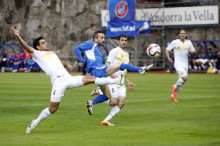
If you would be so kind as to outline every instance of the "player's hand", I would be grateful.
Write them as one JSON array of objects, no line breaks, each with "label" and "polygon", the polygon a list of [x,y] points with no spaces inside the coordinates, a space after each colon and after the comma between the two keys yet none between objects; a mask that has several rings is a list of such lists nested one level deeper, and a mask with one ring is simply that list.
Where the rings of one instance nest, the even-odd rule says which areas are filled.
[{"label": "player's hand", "polygon": [[170,58],[168,58],[169,62],[173,62],[174,61]]},{"label": "player's hand", "polygon": [[79,63],[79,66],[82,67],[84,66],[84,63]]},{"label": "player's hand", "polygon": [[196,54],[196,51],[194,50],[189,50],[189,53],[194,54]]},{"label": "player's hand", "polygon": [[117,75],[113,74],[109,76],[113,79],[114,79],[118,77]]},{"label": "player's hand", "polygon": [[133,83],[129,82],[127,84],[129,90],[133,91],[135,87],[135,85]]},{"label": "player's hand", "polygon": [[69,71],[72,71],[74,69],[72,65],[68,64],[67,64],[66,68],[67,67]]},{"label": "player's hand", "polygon": [[15,36],[16,36],[20,35],[18,30],[14,27],[12,27],[12,31]]}]

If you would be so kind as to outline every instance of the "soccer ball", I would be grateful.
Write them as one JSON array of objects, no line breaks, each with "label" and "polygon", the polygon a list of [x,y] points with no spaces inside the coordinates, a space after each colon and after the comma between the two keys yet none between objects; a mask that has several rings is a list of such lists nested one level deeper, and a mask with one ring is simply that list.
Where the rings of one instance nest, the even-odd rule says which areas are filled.
[{"label": "soccer ball", "polygon": [[160,56],[161,50],[159,45],[157,44],[151,44],[147,47],[147,51],[146,49],[148,56],[150,56],[152,58],[156,58]]}]

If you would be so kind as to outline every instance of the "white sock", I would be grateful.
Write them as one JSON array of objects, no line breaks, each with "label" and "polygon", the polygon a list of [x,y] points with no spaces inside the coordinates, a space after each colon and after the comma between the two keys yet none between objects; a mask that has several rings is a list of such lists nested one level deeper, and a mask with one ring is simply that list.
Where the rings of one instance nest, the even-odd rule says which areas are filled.
[{"label": "white sock", "polygon": [[36,127],[39,123],[50,115],[52,114],[49,112],[49,108],[46,108],[43,110],[42,111],[36,120],[35,120],[34,124]]},{"label": "white sock", "polygon": [[176,83],[175,86],[176,89],[177,87],[177,93],[179,93],[179,92],[182,88],[183,83],[184,85],[184,80],[183,82],[182,78],[179,78]]},{"label": "white sock", "polygon": [[118,106],[114,106],[111,111],[109,115],[105,118],[106,119],[102,121],[108,121],[112,119],[116,114],[120,112],[120,108]]},{"label": "white sock", "polygon": [[108,101],[104,101],[109,105],[110,99],[106,100]]},{"label": "white sock", "polygon": [[111,78],[96,78],[95,81],[96,86],[97,85],[101,85],[114,84],[119,83],[120,79],[120,78],[113,79]]}]

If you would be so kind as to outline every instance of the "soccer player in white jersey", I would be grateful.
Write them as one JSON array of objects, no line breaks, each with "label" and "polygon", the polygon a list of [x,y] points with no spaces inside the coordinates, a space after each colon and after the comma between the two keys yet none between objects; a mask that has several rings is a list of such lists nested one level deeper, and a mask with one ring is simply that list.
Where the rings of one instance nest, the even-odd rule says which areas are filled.
[{"label": "soccer player in white jersey", "polygon": [[[112,126],[114,126],[114,124],[112,124],[108,121],[110,120],[118,113],[119,113],[125,104],[126,92],[125,82],[126,82],[129,90],[134,90],[135,86],[132,82],[130,82],[126,76],[127,74],[127,70],[123,70],[125,71],[118,71],[112,75],[113,77],[118,76],[118,77],[121,76],[123,77],[122,83],[120,84],[114,84],[108,85],[111,92],[112,97],[111,98],[108,102],[110,106],[114,106],[111,111],[109,115],[101,122],[101,125]],[[129,55],[127,51],[126,52],[127,43],[128,39],[126,35],[123,34],[118,36],[118,44],[119,46],[111,50],[107,59],[107,62],[105,63],[114,63],[121,62],[127,64],[129,63]],[[96,103],[96,99],[95,99],[92,102],[94,106]],[[102,92],[98,89],[100,94],[102,94]],[[88,108],[89,113],[90,115],[92,111],[91,110],[90,112]]]},{"label": "soccer player in white jersey", "polygon": [[58,108],[62,98],[66,89],[79,87],[85,85],[92,83],[99,85],[113,84],[118,83],[122,79],[120,78],[113,79],[109,78],[97,78],[93,76],[71,76],[64,67],[64,66],[69,68],[72,69],[72,65],[65,63],[67,62],[61,62],[57,56],[54,52],[48,50],[48,45],[44,38],[40,37],[34,40],[33,44],[33,48],[27,45],[27,44],[21,37],[18,31],[14,28],[12,28],[12,31],[24,49],[30,53],[33,57],[34,61],[38,63],[38,64],[45,72],[50,78],[51,79],[52,87],[50,103],[49,107],[44,109],[40,114],[37,119],[33,120],[29,126],[28,127],[26,131],[27,134],[31,133],[37,127],[39,123],[50,115],[54,113]]},{"label": "soccer player in white jersey", "polygon": [[170,97],[174,102],[178,102],[176,96],[182,88],[183,84],[187,81],[188,71],[188,53],[195,54],[196,52],[194,47],[193,46],[191,41],[187,39],[187,35],[185,30],[181,29],[179,33],[179,39],[173,40],[170,45],[166,48],[166,55],[169,61],[169,62],[173,62],[173,61],[169,56],[169,51],[174,50],[174,65],[176,71],[179,75],[179,77],[176,83],[173,85],[172,90],[172,94]]}]

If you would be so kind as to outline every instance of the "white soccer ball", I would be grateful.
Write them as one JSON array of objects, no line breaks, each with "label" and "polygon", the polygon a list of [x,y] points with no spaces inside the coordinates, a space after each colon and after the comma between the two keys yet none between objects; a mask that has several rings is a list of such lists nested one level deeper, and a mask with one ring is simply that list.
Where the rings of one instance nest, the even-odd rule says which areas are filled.
[{"label": "white soccer ball", "polygon": [[147,48],[146,53],[147,51],[148,56],[150,56],[152,58],[156,58],[160,56],[161,50],[159,45],[157,44],[150,44]]}]

